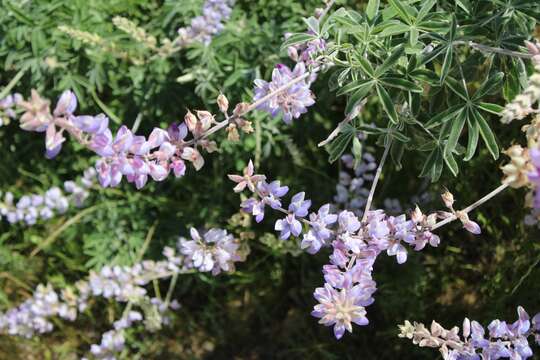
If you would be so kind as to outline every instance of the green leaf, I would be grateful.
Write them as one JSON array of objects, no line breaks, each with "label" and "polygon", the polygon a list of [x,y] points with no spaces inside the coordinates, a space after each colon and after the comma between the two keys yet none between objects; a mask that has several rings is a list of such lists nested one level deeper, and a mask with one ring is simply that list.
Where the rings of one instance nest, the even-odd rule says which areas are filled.
[{"label": "green leaf", "polygon": [[480,132],[481,136],[492,156],[496,160],[499,156],[499,148],[495,136],[487,122],[475,108],[471,109],[471,113],[475,120],[479,124]]},{"label": "green leaf", "polygon": [[318,38],[314,35],[303,33],[292,34],[288,39],[287,38],[284,42],[281,47],[281,51],[285,50],[289,47],[297,44],[304,43],[311,41]]},{"label": "green leaf", "polygon": [[471,6],[469,2],[469,0],[455,0],[456,4],[461,8],[468,14],[470,14],[470,10],[469,9]]},{"label": "green leaf", "polygon": [[369,20],[372,20],[377,16],[379,8],[380,2],[380,0],[369,0],[369,1],[366,8],[366,14]]},{"label": "green leaf", "polygon": [[459,172],[459,168],[457,163],[452,153],[446,153],[445,151],[444,156],[444,160],[449,169],[454,176],[457,176]]},{"label": "green leaf", "polygon": [[401,89],[402,90],[418,93],[422,93],[423,92],[423,88],[419,85],[411,81],[407,80],[403,78],[391,77],[386,77],[381,79],[381,82],[388,86]]},{"label": "green leaf", "polygon": [[468,116],[468,111],[462,110],[459,114],[457,118],[449,125],[451,125],[449,137],[445,146],[444,153],[452,153],[456,147],[466,121]]},{"label": "green leaf", "polygon": [[318,19],[312,16],[306,19],[303,19],[306,24],[308,27],[313,33],[318,35],[320,32],[320,23]]},{"label": "green leaf", "polygon": [[419,35],[419,30],[415,27],[411,27],[409,33],[409,44],[412,48],[413,47],[417,44]]},{"label": "green leaf", "polygon": [[374,83],[372,80],[371,82],[365,83],[363,87],[358,88],[350,97],[347,104],[345,111],[346,114],[350,114],[353,110],[358,104],[361,101],[368,95],[372,88]]},{"label": "green leaf", "polygon": [[438,181],[442,173],[443,167],[443,157],[442,152],[439,148],[436,152],[434,165],[431,170],[430,174],[431,180],[433,183]]},{"label": "green leaf", "polygon": [[406,8],[405,8],[404,4],[402,4],[400,0],[389,0],[389,2],[391,6],[397,13],[400,18],[408,24],[411,25],[412,23]]},{"label": "green leaf", "polygon": [[337,91],[336,95],[338,96],[350,93],[367,86],[373,86],[373,80],[358,80],[350,83],[342,87]]},{"label": "green leaf", "polygon": [[445,79],[445,84],[456,94],[464,100],[468,102],[469,98],[466,89],[464,88],[464,84],[449,76]]},{"label": "green leaf", "polygon": [[459,116],[458,112],[461,111],[465,111],[465,108],[460,104],[458,105],[454,105],[450,107],[444,111],[431,118],[426,124],[425,127],[428,129],[430,129],[445,123],[452,118],[455,117]]},{"label": "green leaf", "polygon": [[348,125],[348,127],[343,127],[342,131],[334,141],[330,144],[329,149],[329,162],[332,163],[339,159],[348,147],[355,135],[355,129]]},{"label": "green leaf", "polygon": [[446,50],[446,51],[443,64],[441,70],[440,78],[440,82],[443,83],[445,79],[449,72],[452,65],[453,55],[453,48],[452,46],[448,46]]},{"label": "green leaf", "polygon": [[409,76],[410,76],[420,81],[422,81],[428,83],[429,85],[436,86],[440,85],[439,80],[439,76],[434,72],[430,70],[426,69],[417,69],[410,72],[409,71]]},{"label": "green leaf", "polygon": [[358,137],[355,136],[353,139],[352,153],[356,161],[357,160],[361,160],[362,154],[362,144],[358,138]]},{"label": "green leaf", "polygon": [[356,59],[360,68],[361,68],[363,72],[373,78],[375,76],[375,72],[371,64],[368,60],[361,56],[360,56],[356,58]]},{"label": "green leaf", "polygon": [[375,73],[375,77],[379,77],[382,75],[392,67],[393,67],[402,55],[404,52],[404,46],[400,45],[393,50],[391,54],[377,69]]},{"label": "green leaf", "polygon": [[432,61],[447,49],[447,45],[442,45],[437,47],[430,52],[426,54],[421,58],[419,66],[420,65],[424,65],[431,62]]},{"label": "green leaf", "polygon": [[402,166],[402,165],[401,161],[404,153],[405,148],[405,144],[401,142],[394,142],[391,147],[390,152],[391,157],[394,164],[395,164],[396,168],[397,171],[401,170]]},{"label": "green leaf", "polygon": [[503,72],[499,72],[489,77],[480,87],[473,96],[471,100],[476,101],[491,93],[496,89],[500,87],[504,76]]},{"label": "green leaf", "polygon": [[468,141],[467,148],[464,160],[468,161],[473,158],[477,148],[479,137],[479,123],[470,117],[469,117],[467,118],[468,130]]},{"label": "green leaf", "polygon": [[410,28],[408,25],[401,23],[393,23],[391,24],[386,24],[383,26],[377,26],[374,31],[378,35],[382,37],[386,37],[400,34],[408,32]]},{"label": "green leaf", "polygon": [[420,9],[416,18],[416,23],[417,23],[423,20],[426,15],[427,15],[432,8],[437,2],[437,0],[424,0],[422,7]]},{"label": "green leaf", "polygon": [[501,106],[497,104],[481,102],[476,104],[477,108],[478,108],[484,111],[500,116],[503,111],[504,111],[504,107]]},{"label": "green leaf", "polygon": [[393,123],[398,123],[398,116],[396,111],[392,100],[390,96],[384,87],[377,84],[376,87],[378,96],[381,101],[383,108]]}]

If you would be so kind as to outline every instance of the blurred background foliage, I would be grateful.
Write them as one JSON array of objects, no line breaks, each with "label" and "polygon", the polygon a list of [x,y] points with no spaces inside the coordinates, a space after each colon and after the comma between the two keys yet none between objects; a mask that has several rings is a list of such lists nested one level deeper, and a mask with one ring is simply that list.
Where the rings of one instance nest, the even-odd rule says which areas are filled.
[{"label": "blurred background foliage", "polygon": [[[392,258],[377,262],[375,275],[379,288],[374,305],[369,308],[370,326],[354,328],[354,334],[336,342],[329,329],[321,326],[309,314],[314,304],[312,291],[322,284],[321,268],[329,255],[324,251],[316,256],[297,253],[293,244],[280,244],[272,233],[272,222],[238,224],[239,200],[225,174],[240,170],[252,157],[263,172],[289,185],[293,192],[305,190],[317,206],[332,201],[341,165],[328,163],[328,154],[316,145],[341,121],[346,103],[328,90],[329,74],[320,77],[314,88],[318,103],[290,128],[262,113],[251,114],[257,132],[238,143],[230,143],[220,134],[220,151],[207,157],[206,167],[181,179],[151,184],[138,192],[128,183],[117,189],[95,189],[87,207],[30,227],[0,223],[0,309],[4,310],[22,302],[40,282],[62,287],[84,277],[88,270],[108,264],[132,264],[151,225],[157,229],[145,257],[159,259],[164,245],[175,245],[178,235],[187,235],[188,227],[223,227],[250,238],[251,254],[232,276],[187,275],[181,278],[174,296],[182,305],[171,326],[153,334],[144,331],[131,333],[129,359],[258,359],[291,358],[332,359],[432,359],[438,355],[397,338],[397,325],[407,319],[428,322],[435,318],[445,326],[459,325],[465,316],[484,322],[493,318],[513,319],[517,304],[533,312],[539,311],[540,246],[538,229],[524,226],[523,192],[511,189],[473,213],[485,232],[474,238],[454,224],[440,230],[442,246],[410,255],[410,261],[399,267]],[[79,96],[81,113],[106,112],[129,126],[141,115],[140,134],[182,119],[187,109],[216,109],[215,99],[221,90],[234,103],[251,98],[253,78],[269,78],[274,65],[287,57],[279,51],[284,33],[305,31],[301,18],[312,14],[321,1],[238,0],[231,21],[209,46],[195,45],[167,57],[156,57],[111,24],[114,16],[126,16],[159,39],[174,38],[176,30],[200,12],[202,1],[162,0],[0,0],[0,84],[5,86],[20,69],[27,69],[15,90],[27,96],[34,87],[52,100],[69,87]],[[95,161],[86,150],[71,142],[56,160],[45,160],[42,135],[20,131],[15,123],[0,128],[0,142],[3,158],[0,164],[0,189],[17,195],[38,192],[81,175]],[[31,340],[0,336],[0,359],[68,359],[80,357],[109,327],[122,308],[102,301],[73,324],[59,321],[51,334]],[[458,178],[445,171],[438,182],[429,188],[436,198],[444,185],[453,191],[462,207],[499,185],[501,159],[495,162],[484,147],[473,160],[463,164]],[[416,153],[405,153],[400,171],[390,164],[386,167],[376,199],[397,198],[405,202],[426,183],[419,176],[424,162]],[[62,25],[97,34],[127,53],[126,57],[80,42],[57,29]],[[522,137],[518,124],[504,127],[490,121],[503,149]],[[377,103],[368,102],[363,118],[366,123],[378,121],[382,111]],[[466,0],[440,2],[460,20]],[[467,59],[464,70],[473,75],[482,64],[475,55]],[[365,1],[340,1],[341,5],[360,11],[365,8]],[[524,1],[491,2],[502,11]],[[365,144],[380,158],[373,136]],[[441,208],[437,199],[424,210]]]}]

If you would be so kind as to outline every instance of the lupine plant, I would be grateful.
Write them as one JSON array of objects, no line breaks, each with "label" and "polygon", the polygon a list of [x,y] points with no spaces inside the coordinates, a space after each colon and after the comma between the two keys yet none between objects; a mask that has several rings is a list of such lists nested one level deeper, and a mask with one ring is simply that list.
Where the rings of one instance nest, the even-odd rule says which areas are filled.
[{"label": "lupine plant", "polygon": [[[303,356],[329,357],[333,348],[349,353],[343,342],[362,348],[374,359],[409,352],[400,345],[369,348],[369,331],[390,322],[393,330],[382,343],[397,343],[395,324],[405,321],[398,333],[421,347],[438,348],[444,359],[528,359],[535,353],[529,338],[539,341],[539,315],[530,318],[521,305],[538,312],[534,278],[540,262],[537,240],[521,241],[528,233],[534,234],[540,221],[540,43],[534,39],[540,19],[540,5],[533,1],[439,1],[369,0],[361,3],[333,0],[283,3],[207,0],[184,6],[178,1],[150,2],[119,0],[81,5],[59,1],[34,3],[4,0],[6,11],[0,18],[6,36],[0,47],[7,83],[0,93],[0,138],[13,158],[2,172],[18,171],[27,177],[1,178],[0,218],[5,234],[0,236],[0,254],[7,254],[1,266],[36,263],[48,272],[19,279],[8,269],[0,275],[9,285],[0,298],[7,305],[0,315],[0,332],[20,338],[43,338],[72,324],[99,318],[100,326],[75,346],[54,354],[92,359],[125,359],[135,353],[152,358],[171,355],[140,338],[173,331],[185,319],[188,334],[198,321],[187,323],[202,303],[218,303],[240,322],[253,315],[246,309],[282,286],[302,311],[287,311],[287,321],[298,323],[310,310],[317,323],[331,328],[337,343],[326,332],[305,324],[326,345],[304,344]],[[465,255],[472,248],[458,238],[471,239],[500,263],[506,248],[521,250],[520,260],[511,261],[514,273],[499,269],[495,280],[484,277],[478,291],[498,305],[481,318],[518,306],[518,320],[511,324],[494,319],[485,330],[479,322],[465,319],[461,333],[433,322],[431,328],[404,319],[424,317],[428,305],[435,317],[449,296],[454,296],[452,270],[477,269]],[[209,345],[193,354],[216,351],[216,356],[235,357],[234,337],[212,325],[222,349]],[[408,304],[412,286],[427,294],[440,280],[443,286],[437,298],[417,309]],[[283,282],[291,254],[293,266],[301,262],[301,292]],[[516,188],[510,213],[488,207]],[[29,167],[22,155],[44,153],[43,164]],[[480,183],[467,174],[481,167],[486,181]],[[441,194],[443,210],[436,204],[430,191]],[[227,177],[241,201],[228,192]],[[493,237],[499,239],[497,246],[482,245]],[[479,251],[481,265],[489,270],[484,253]],[[497,169],[500,152],[509,158]],[[273,283],[266,290],[255,289],[264,282]],[[457,220],[465,231],[448,226]],[[266,329],[274,322],[261,315]],[[251,349],[239,357],[254,357]],[[40,237],[39,228],[52,230]],[[33,271],[22,266],[21,275]],[[97,305],[107,303],[107,313]],[[405,277],[415,269],[416,278]]]}]

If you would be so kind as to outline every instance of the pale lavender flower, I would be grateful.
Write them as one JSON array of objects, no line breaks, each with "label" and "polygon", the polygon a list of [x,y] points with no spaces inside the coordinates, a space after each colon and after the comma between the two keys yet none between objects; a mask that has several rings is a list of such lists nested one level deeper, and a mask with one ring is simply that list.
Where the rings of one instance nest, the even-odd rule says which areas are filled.
[{"label": "pale lavender flower", "polygon": [[179,36],[177,40],[181,46],[185,46],[194,42],[200,42],[208,46],[213,37],[218,34],[223,30],[225,21],[227,21],[230,16],[232,11],[231,7],[235,1],[231,0],[206,0],[203,6],[202,15],[194,18],[189,27],[181,28],[178,31]]},{"label": "pale lavender flower", "polygon": [[[285,123],[290,124],[293,119],[297,119],[303,114],[307,112],[307,107],[311,106],[315,103],[314,96],[310,90],[308,82],[303,80],[278,93],[270,99],[259,106],[260,110],[269,112],[272,116],[276,116],[281,113]],[[256,101],[275,91],[296,78],[300,77],[306,73],[306,69],[304,63],[298,63],[292,71],[285,65],[279,63],[273,71],[271,83],[260,79],[255,80],[255,95],[253,100]]]},{"label": "pale lavender flower", "polygon": [[191,228],[191,240],[181,237],[179,240],[179,248],[180,252],[184,257],[184,266],[188,269],[194,268],[202,272],[212,272],[213,275],[217,275],[223,271],[229,272],[234,270],[234,263],[242,260],[239,251],[239,244],[235,241],[233,236],[221,229],[209,229],[202,237],[196,229]]},{"label": "pale lavender flower", "polygon": [[314,308],[311,315],[320,318],[319,323],[328,326],[333,326],[336,338],[339,339],[343,336],[346,330],[352,333],[352,323],[359,325],[368,325],[368,320],[366,317],[366,312],[363,306],[358,305],[359,301],[358,294],[358,288],[336,290],[331,286],[326,283],[325,287],[316,289],[314,295],[315,299],[319,302]]}]

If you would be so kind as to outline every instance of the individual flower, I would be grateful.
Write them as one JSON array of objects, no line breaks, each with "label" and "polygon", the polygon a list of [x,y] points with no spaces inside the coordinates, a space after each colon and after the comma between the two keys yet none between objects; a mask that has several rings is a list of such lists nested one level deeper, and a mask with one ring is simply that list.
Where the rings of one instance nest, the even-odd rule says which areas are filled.
[{"label": "individual flower", "polygon": [[346,330],[352,333],[352,323],[359,325],[368,325],[368,320],[366,317],[366,312],[363,306],[358,305],[359,300],[357,296],[358,288],[354,287],[355,288],[337,290],[328,284],[321,288],[316,288],[314,295],[315,299],[319,302],[314,308],[311,315],[320,318],[319,323],[328,326],[333,326],[335,338],[339,339],[343,336]]},{"label": "individual flower", "polygon": [[247,166],[243,171],[243,175],[228,175],[229,179],[237,183],[233,190],[237,193],[243,191],[247,186],[250,191],[255,192],[255,187],[258,182],[266,179],[265,175],[258,175],[254,174],[254,167],[252,161],[250,160]]}]

